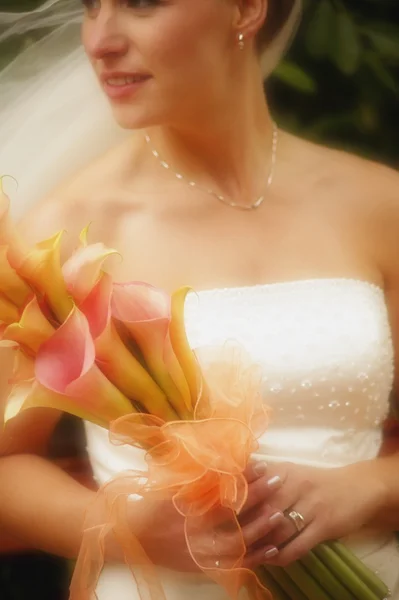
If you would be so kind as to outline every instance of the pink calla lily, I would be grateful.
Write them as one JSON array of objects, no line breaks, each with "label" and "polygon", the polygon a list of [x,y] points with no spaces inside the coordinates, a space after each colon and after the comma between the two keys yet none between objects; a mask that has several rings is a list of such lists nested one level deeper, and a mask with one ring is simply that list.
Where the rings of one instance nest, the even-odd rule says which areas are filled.
[{"label": "pink calla lily", "polygon": [[138,346],[152,375],[162,389],[181,418],[190,418],[192,414],[192,405],[189,387],[184,373],[172,347],[169,332],[169,328],[171,320],[171,303],[170,296],[162,290],[144,283],[114,284],[111,306],[112,316],[123,323],[130,333],[134,341]]},{"label": "pink calla lily", "polygon": [[90,292],[79,306],[79,308],[86,317],[88,321],[92,338],[96,339],[102,334],[108,325],[110,320],[111,310],[110,305],[113,286],[113,282],[111,276],[106,273],[103,273],[98,281]]},{"label": "pink calla lily", "polygon": [[78,305],[86,298],[98,282],[101,276],[103,265],[106,259],[112,255],[117,254],[116,250],[108,248],[103,243],[87,244],[87,229],[81,233],[81,245],[65,263],[62,268],[62,272],[69,292]]},{"label": "pink calla lily", "polygon": [[95,351],[87,320],[79,310],[74,308],[65,322],[40,348],[35,361],[35,381],[18,384],[12,390],[6,409],[6,421],[28,408],[41,407],[55,408],[78,416],[108,428],[111,421],[134,411],[132,404],[106,377],[95,363]]}]

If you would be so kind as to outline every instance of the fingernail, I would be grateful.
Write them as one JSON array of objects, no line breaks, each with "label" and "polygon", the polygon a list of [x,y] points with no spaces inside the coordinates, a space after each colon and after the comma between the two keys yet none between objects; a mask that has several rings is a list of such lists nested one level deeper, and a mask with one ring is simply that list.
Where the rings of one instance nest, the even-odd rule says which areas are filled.
[{"label": "fingernail", "polygon": [[282,512],[276,512],[270,516],[269,519],[269,523],[272,525],[281,521],[284,519],[284,516]]},{"label": "fingernail", "polygon": [[266,560],[276,556],[279,552],[277,548],[275,547],[270,547],[265,553],[265,558]]},{"label": "fingernail", "polygon": [[275,476],[268,480],[267,484],[270,490],[271,489],[275,489],[281,486],[282,482],[281,478],[279,476]]},{"label": "fingernail", "polygon": [[265,461],[256,462],[253,468],[254,473],[260,477],[266,474],[268,466],[266,462]]}]

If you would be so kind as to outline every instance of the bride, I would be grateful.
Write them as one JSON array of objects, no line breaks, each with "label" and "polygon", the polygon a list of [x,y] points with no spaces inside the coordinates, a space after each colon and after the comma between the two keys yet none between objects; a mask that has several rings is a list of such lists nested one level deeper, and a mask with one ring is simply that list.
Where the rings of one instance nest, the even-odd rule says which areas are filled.
[{"label": "bride", "polygon": [[[399,346],[399,176],[388,169],[348,154],[312,144],[280,130],[274,122],[264,96],[263,80],[276,64],[294,33],[300,12],[300,0],[85,0],[82,26],[83,53],[76,33],[81,16],[70,0],[51,0],[40,10],[20,16],[0,12],[0,42],[11,32],[21,33],[48,25],[61,25],[19,57],[1,75],[0,172],[15,176],[19,191],[10,190],[15,215],[22,218],[21,231],[32,243],[65,227],[72,239],[90,221],[92,237],[118,249],[125,261],[111,265],[117,280],[145,280],[170,291],[186,283],[199,292],[187,299],[186,322],[192,347],[237,339],[263,368],[265,400],[273,409],[272,423],[260,442],[258,460],[249,476],[249,499],[242,517],[249,568],[265,563],[283,566],[299,558],[320,542],[341,537],[390,587],[393,598],[399,599],[399,552],[393,531],[399,530],[399,455],[379,456],[389,396],[395,385],[395,360]],[[0,523],[8,532],[39,549],[74,559],[80,546],[84,514],[94,494],[44,459],[46,444],[60,416],[54,412],[29,411],[7,427],[0,441]],[[139,539],[156,565],[168,599],[225,598],[225,592],[194,571],[185,547],[180,519],[167,504],[162,506]],[[136,449],[111,446],[104,430],[86,423],[87,447],[96,481],[100,485],[122,470],[143,467],[143,455]],[[100,600],[139,598],[136,583],[110,544],[107,564],[96,589]],[[297,518],[287,517],[287,509],[296,511]]]}]

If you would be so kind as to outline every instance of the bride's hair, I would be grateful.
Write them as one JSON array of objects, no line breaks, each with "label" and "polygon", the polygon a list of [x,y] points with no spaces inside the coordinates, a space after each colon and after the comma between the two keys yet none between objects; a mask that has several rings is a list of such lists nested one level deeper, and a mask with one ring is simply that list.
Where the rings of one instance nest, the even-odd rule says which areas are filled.
[{"label": "bride's hair", "polygon": [[258,47],[260,51],[265,50],[269,44],[273,41],[283,28],[285,24],[289,19],[295,4],[295,0],[270,0],[268,4],[267,15],[265,22],[258,35]]}]

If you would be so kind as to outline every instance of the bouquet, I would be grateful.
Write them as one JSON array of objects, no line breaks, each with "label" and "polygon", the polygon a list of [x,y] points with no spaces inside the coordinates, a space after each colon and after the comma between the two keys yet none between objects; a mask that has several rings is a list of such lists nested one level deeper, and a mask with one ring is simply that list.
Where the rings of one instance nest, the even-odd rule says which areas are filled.
[{"label": "bouquet", "polygon": [[[57,408],[93,422],[109,430],[110,440],[116,444],[127,444],[146,450],[147,472],[128,471],[117,476],[100,489],[88,513],[82,544],[71,587],[71,600],[91,599],[104,562],[105,539],[112,533],[135,577],[141,596],[155,600],[165,598],[155,567],[146,554],[127,519],[127,504],[132,497],[142,498],[146,507],[155,506],[156,499],[170,496],[177,511],[183,516],[187,547],[196,566],[209,577],[225,588],[234,600],[244,587],[252,600],[286,599],[311,600],[381,600],[389,594],[386,585],[339,542],[323,543],[303,559],[285,568],[265,566],[254,572],[242,567],[246,551],[238,518],[247,498],[248,486],[243,473],[253,452],[257,450],[257,438],[267,430],[269,414],[262,400],[260,371],[237,345],[191,350],[187,339],[184,324],[184,303],[190,288],[181,288],[171,295],[144,282],[116,283],[104,269],[104,263],[115,251],[100,243],[88,244],[88,229],[83,230],[76,250],[62,266],[59,258],[63,232],[28,249],[17,236],[8,215],[9,201],[0,188],[0,344],[12,346],[15,358],[10,391],[4,414],[5,426],[22,411],[39,407]],[[233,540],[227,556],[217,550],[227,540]]]}]

